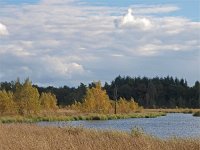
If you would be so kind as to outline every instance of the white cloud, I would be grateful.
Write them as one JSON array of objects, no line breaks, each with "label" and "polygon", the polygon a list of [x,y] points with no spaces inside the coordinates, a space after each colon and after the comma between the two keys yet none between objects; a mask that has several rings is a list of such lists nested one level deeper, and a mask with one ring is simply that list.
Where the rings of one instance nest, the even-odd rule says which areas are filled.
[{"label": "white cloud", "polygon": [[117,24],[117,26],[122,27],[132,27],[138,29],[144,30],[148,30],[152,28],[153,26],[152,22],[148,19],[144,17],[138,17],[133,15],[133,12],[131,8],[129,8],[128,11],[128,13],[121,19],[116,22]]},{"label": "white cloud", "polygon": [[4,24],[0,23],[0,36],[3,35],[8,35],[8,31],[6,26]]},{"label": "white cloud", "polygon": [[[165,13],[175,11],[179,9],[175,6],[137,6],[131,6],[128,13],[123,16],[124,12],[127,8],[110,7],[102,6],[76,5],[78,2],[71,0],[44,0],[39,3],[34,5],[16,5],[3,7],[0,11],[0,20],[9,26],[9,36],[0,39],[0,81],[11,80],[17,77],[30,77],[35,81],[43,84],[47,82],[57,85],[67,84],[71,82],[89,82],[95,80],[108,80],[122,73],[125,75],[140,75],[139,72],[153,67],[144,68],[150,64],[145,64],[146,59],[156,58],[158,64],[167,57],[175,54],[183,55],[180,60],[190,55],[192,61],[187,64],[193,64],[193,61],[197,59],[200,42],[199,37],[200,23],[192,21],[186,18],[180,17],[162,17],[155,15],[158,13]],[[173,59],[174,66],[178,66],[175,61]],[[186,70],[190,70],[189,66]],[[115,25],[118,25],[117,29]],[[175,68],[180,69],[180,67]]]},{"label": "white cloud", "polygon": [[149,6],[143,5],[134,5],[136,6],[131,6],[132,10],[133,8],[137,14],[155,14],[166,13],[170,13],[176,11],[178,11],[180,8],[176,6],[159,5],[147,5]]},{"label": "white cloud", "polygon": [[59,5],[73,2],[76,0],[41,0],[41,3],[46,5],[47,4],[51,5],[54,4],[61,4]]},{"label": "white cloud", "polygon": [[121,54],[113,54],[110,56],[117,57],[123,57],[125,55]]},{"label": "white cloud", "polygon": [[75,62],[68,62],[64,59],[56,57],[53,57],[47,56],[43,58],[42,57],[43,64],[48,64],[48,67],[44,68],[46,71],[57,76],[66,77],[68,78],[75,74],[84,74],[85,70],[84,70],[83,66]]}]

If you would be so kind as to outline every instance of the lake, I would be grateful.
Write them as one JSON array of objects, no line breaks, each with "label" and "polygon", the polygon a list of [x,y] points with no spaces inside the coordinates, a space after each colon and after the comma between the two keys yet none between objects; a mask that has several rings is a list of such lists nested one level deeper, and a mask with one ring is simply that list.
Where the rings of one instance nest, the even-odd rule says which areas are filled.
[{"label": "lake", "polygon": [[167,138],[172,136],[181,137],[200,137],[200,117],[193,117],[192,114],[174,113],[169,113],[165,116],[154,118],[133,118],[127,119],[109,120],[87,121],[72,121],[64,122],[66,121],[52,122],[40,122],[36,123],[37,125],[46,126],[56,126],[60,127],[71,126],[81,126],[86,128],[105,129],[109,129],[120,130],[130,132],[132,128],[136,127],[141,128],[147,133],[161,138]]}]

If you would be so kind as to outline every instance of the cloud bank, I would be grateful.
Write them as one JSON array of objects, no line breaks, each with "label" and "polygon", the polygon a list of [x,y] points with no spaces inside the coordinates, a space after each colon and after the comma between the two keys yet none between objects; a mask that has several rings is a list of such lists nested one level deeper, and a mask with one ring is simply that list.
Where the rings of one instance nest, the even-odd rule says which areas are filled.
[{"label": "cloud bank", "polygon": [[[34,5],[24,4],[26,5],[13,5],[5,4],[0,11],[0,20],[9,26],[9,36],[0,39],[0,81],[12,80],[18,77],[24,78],[28,76],[36,83],[43,85],[47,83],[51,85],[76,85],[82,82],[87,83],[96,80],[109,81],[118,75],[143,76],[163,76],[170,75],[187,78],[194,80],[199,79],[199,70],[198,72],[200,42],[199,37],[200,23],[192,21],[184,17],[171,17],[167,16],[161,17],[156,14],[171,12],[178,10],[179,8],[175,6],[151,6],[141,5],[143,6],[118,7],[82,5],[80,1],[64,0],[44,0]],[[0,36],[8,34],[5,25],[0,24]]]}]

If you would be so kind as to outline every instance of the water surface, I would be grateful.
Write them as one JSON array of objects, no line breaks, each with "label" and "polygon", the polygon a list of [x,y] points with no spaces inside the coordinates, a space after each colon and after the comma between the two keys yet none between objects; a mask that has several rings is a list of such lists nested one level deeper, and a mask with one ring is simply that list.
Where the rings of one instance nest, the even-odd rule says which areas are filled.
[{"label": "water surface", "polygon": [[173,136],[180,137],[200,137],[200,117],[193,117],[192,114],[172,113],[166,115],[161,117],[155,118],[139,118],[121,119],[117,120],[85,121],[72,121],[64,122],[66,121],[50,122],[41,122],[37,123],[38,125],[47,126],[57,126],[61,127],[70,126],[82,126],[86,128],[105,129],[112,129],[126,131],[130,132],[132,128],[137,127],[142,128],[145,132],[158,137],[165,138]]}]

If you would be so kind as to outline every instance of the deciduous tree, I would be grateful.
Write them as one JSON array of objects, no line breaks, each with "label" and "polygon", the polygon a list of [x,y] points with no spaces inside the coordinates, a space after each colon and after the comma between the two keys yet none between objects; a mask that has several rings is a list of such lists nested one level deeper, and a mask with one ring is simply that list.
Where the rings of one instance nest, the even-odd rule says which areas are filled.
[{"label": "deciduous tree", "polygon": [[38,90],[32,86],[32,83],[28,80],[30,79],[26,79],[24,83],[22,84],[21,85],[19,81],[16,82],[16,90],[14,94],[14,99],[18,106],[18,112],[21,114],[25,114],[38,113],[40,109],[39,94]]},{"label": "deciduous tree", "polygon": [[58,108],[57,105],[57,100],[55,95],[51,93],[42,93],[40,97],[41,107],[42,109],[50,111],[48,110],[54,110],[54,111]]},{"label": "deciduous tree", "polygon": [[85,111],[97,113],[107,113],[109,112],[111,108],[111,104],[108,96],[105,90],[102,89],[101,84],[102,83],[99,82],[95,83],[95,87],[90,88],[92,89],[87,89],[86,96],[83,103],[83,110]]},{"label": "deciduous tree", "polygon": [[9,113],[7,114],[11,113],[15,113],[16,111],[16,106],[13,100],[13,93],[11,92],[6,92],[5,90],[1,90],[3,91],[0,91],[0,114],[4,114]]}]

